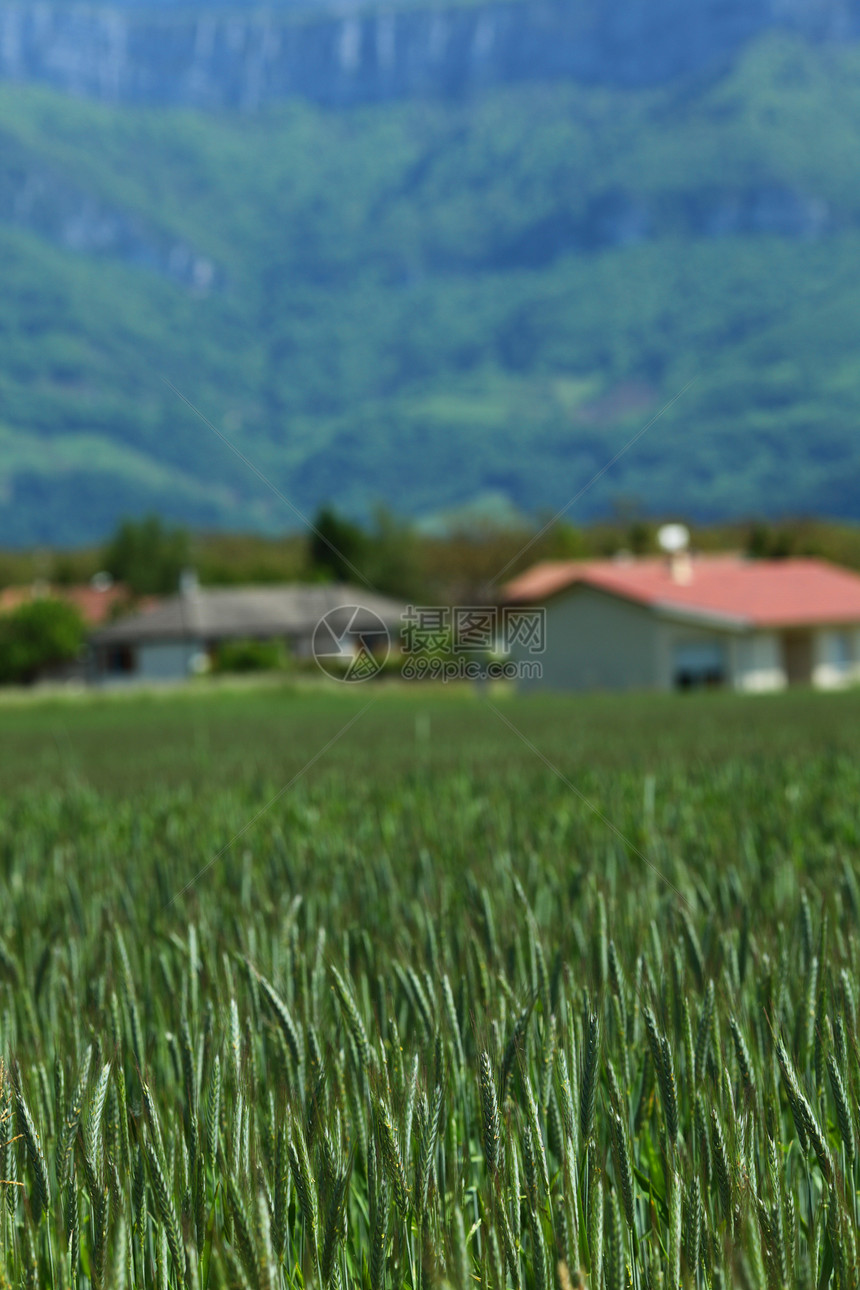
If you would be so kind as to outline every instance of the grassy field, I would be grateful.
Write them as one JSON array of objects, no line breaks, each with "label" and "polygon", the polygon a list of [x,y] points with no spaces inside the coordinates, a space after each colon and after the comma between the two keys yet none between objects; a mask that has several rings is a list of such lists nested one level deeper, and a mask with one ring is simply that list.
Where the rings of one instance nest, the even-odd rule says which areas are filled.
[{"label": "grassy field", "polygon": [[856,1040],[860,694],[524,700],[422,691],[303,692],[285,688],[0,706],[0,1121],[0,1285],[126,1287],[515,1288],[856,1285],[859,1054]]}]

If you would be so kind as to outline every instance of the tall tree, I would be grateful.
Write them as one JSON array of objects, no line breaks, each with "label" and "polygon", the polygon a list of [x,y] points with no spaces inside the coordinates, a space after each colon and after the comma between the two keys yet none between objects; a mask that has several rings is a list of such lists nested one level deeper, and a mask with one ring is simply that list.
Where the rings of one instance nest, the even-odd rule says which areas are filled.
[{"label": "tall tree", "polygon": [[366,575],[364,567],[369,551],[368,537],[358,525],[339,515],[331,505],[323,505],[315,515],[309,541],[310,564],[315,571],[337,582],[355,582],[359,580],[357,573]]},{"label": "tall tree", "polygon": [[188,565],[190,557],[190,541],[187,531],[180,527],[168,527],[157,515],[149,515],[140,520],[124,520],[104,550],[104,568],[117,579],[123,581],[135,594],[166,594],[177,591],[181,572]]}]

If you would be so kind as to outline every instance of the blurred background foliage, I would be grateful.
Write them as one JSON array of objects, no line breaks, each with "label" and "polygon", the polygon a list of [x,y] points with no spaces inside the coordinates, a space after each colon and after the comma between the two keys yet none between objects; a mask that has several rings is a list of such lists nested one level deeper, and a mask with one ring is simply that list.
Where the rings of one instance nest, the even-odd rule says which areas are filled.
[{"label": "blurred background foliage", "polygon": [[[312,518],[314,529],[275,536],[213,532],[194,533],[150,515],[139,520],[123,520],[107,543],[72,549],[42,547],[20,551],[0,549],[0,587],[44,583],[58,587],[86,581],[107,570],[136,596],[175,594],[184,568],[194,568],[203,586],[328,581],[362,586],[364,579],[381,592],[415,602],[469,603],[493,595],[499,584],[540,559],[608,558],[624,551],[638,555],[657,555],[659,521],[643,517],[633,505],[618,505],[609,519],[578,527],[563,518],[541,528],[483,523],[454,528],[446,533],[424,532],[381,509],[366,526],[347,519],[327,503]],[[692,526],[692,549],[704,552],[731,550],[759,558],[817,557],[860,570],[860,525],[813,519],[772,522],[760,520]]]},{"label": "blurred background foliage", "polygon": [[43,597],[21,605],[11,612],[0,615],[0,684],[28,683],[45,670],[75,660],[84,645],[84,624],[78,611],[73,605],[51,597]]}]

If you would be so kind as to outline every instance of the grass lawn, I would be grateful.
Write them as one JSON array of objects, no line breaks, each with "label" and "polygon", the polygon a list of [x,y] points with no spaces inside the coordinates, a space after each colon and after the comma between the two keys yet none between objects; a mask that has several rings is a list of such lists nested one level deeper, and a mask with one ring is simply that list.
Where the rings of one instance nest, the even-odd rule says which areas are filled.
[{"label": "grass lawn", "polygon": [[517,697],[502,689],[485,699],[461,688],[360,686],[325,689],[251,684],[246,686],[63,698],[34,696],[13,704],[0,702],[0,791],[32,786],[48,789],[76,783],[101,791],[133,794],[160,786],[231,787],[254,780],[287,781],[333,739],[337,740],[308,773],[312,781],[343,774],[379,784],[445,767],[466,769],[478,785],[492,782],[500,773],[551,774],[504,720],[503,716],[567,776],[620,771],[660,775],[684,766],[702,767],[730,759],[762,759],[791,768],[813,754],[856,756],[860,748],[860,691],[835,694],[803,692],[757,697],[715,693],[686,695],[608,695]]}]

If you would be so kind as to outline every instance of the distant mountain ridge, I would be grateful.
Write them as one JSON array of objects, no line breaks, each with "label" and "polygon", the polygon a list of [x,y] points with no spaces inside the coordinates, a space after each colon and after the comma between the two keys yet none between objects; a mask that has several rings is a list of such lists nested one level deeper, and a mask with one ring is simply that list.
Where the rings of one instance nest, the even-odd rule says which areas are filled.
[{"label": "distant mountain ridge", "polygon": [[115,0],[111,3],[78,3],[73,0],[0,0],[0,78],[45,84],[62,91],[109,102],[253,110],[265,103],[296,96],[327,106],[347,106],[420,96],[452,98],[491,87],[521,82],[568,79],[591,85],[642,87],[701,72],[736,54],[747,42],[771,28],[792,31],[814,41],[847,42],[860,38],[860,0],[483,0],[461,2],[368,4],[355,0],[281,0],[262,6],[246,2],[170,4],[165,0]]},{"label": "distant mountain ridge", "polygon": [[[505,0],[432,6],[419,0],[374,10],[196,8],[49,0],[26,6],[0,2],[0,63],[18,79],[0,78],[0,545],[99,541],[122,516],[154,511],[199,528],[284,531],[325,500],[364,520],[381,500],[405,516],[464,515],[482,499],[529,516],[548,515],[576,498],[570,519],[604,516],[612,506],[702,520],[805,513],[860,519],[860,55],[853,5],[607,0]],[[263,31],[280,33],[280,57],[311,40],[295,78],[251,57]],[[427,63],[431,23],[441,21],[450,58]]]}]

